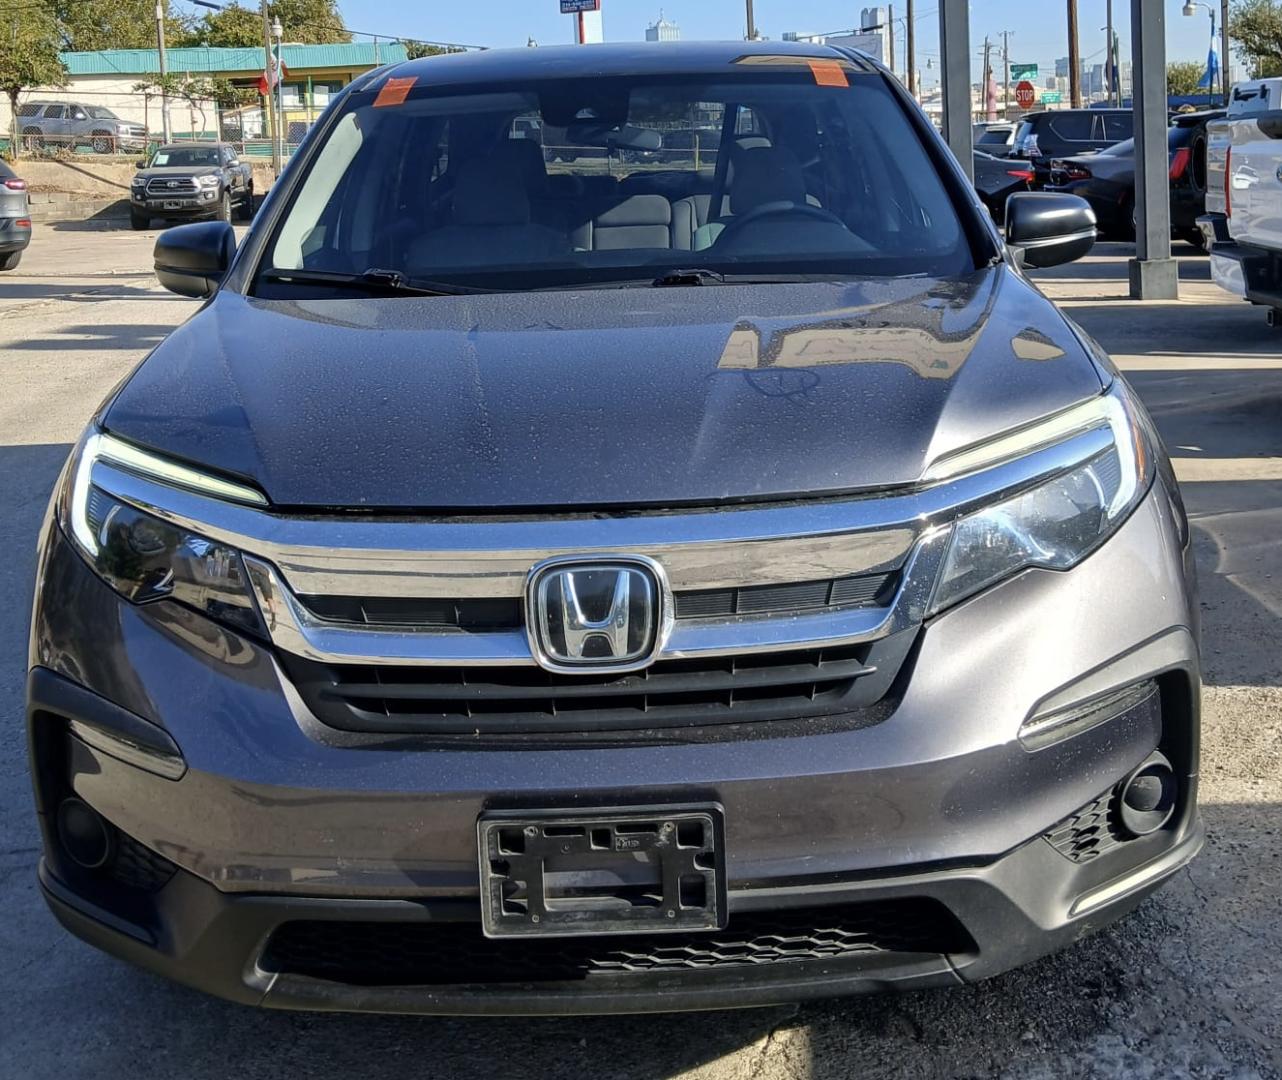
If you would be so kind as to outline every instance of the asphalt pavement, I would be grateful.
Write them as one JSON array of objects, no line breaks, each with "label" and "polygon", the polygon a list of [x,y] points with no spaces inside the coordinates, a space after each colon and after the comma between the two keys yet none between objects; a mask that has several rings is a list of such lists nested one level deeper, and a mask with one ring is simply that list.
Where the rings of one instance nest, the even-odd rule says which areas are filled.
[{"label": "asphalt pavement", "polygon": [[1040,963],[972,988],[764,1010],[657,1017],[552,1020],[393,1018],[265,1012],[223,1003],[128,967],[65,935],[45,909],[34,882],[38,839],[31,806],[21,719],[35,536],[51,486],[73,440],[102,396],[197,305],[161,291],[148,272],[153,232],[42,229],[18,273],[0,275],[0,583],[0,714],[0,922],[0,1077],[115,1080],[128,1077],[488,1078],[498,1075],[580,1078],[1093,1077],[1282,1077],[1282,700],[1282,333],[1267,329],[1262,313],[1213,289],[1202,257],[1181,255],[1182,300],[1139,304],[1124,300],[1127,247],[1103,244],[1084,262],[1041,275],[1045,288],[1111,352],[1151,408],[1177,462],[1194,525],[1202,588],[1206,677],[1202,804],[1209,836],[1205,853],[1123,923]]}]

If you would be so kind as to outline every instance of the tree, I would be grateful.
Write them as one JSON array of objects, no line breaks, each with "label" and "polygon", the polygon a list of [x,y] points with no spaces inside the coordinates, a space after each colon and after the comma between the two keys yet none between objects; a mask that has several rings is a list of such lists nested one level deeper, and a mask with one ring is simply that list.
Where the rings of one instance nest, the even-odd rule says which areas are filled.
[{"label": "tree", "polygon": [[0,0],[0,91],[8,97],[11,113],[9,145],[10,158],[17,158],[19,148],[19,126],[18,119],[19,97],[24,91],[40,86],[65,86],[66,70],[59,57],[60,29],[52,0]]},{"label": "tree", "polygon": [[408,59],[413,60],[431,56],[444,55],[452,53],[466,51],[459,48],[435,45],[408,39],[400,39],[405,48]]},{"label": "tree", "polygon": [[1167,95],[1186,96],[1194,95],[1204,89],[1198,85],[1205,71],[1205,64],[1193,61],[1170,62],[1167,67]]},{"label": "tree", "polygon": [[[65,50],[78,52],[111,49],[155,49],[157,44],[154,0],[54,0],[52,7],[61,24]],[[166,2],[166,39],[172,45],[180,44],[190,36],[194,20],[180,15]]]},{"label": "tree", "polygon": [[1229,25],[1241,53],[1250,62],[1255,78],[1282,74],[1282,5],[1272,0],[1237,0],[1233,7]]},{"label": "tree", "polygon": [[[335,0],[277,0],[269,5],[270,14],[281,21],[285,42],[309,44],[345,43],[351,40]],[[192,30],[190,44],[218,47],[261,47],[264,43],[260,10],[248,8],[236,1],[217,11],[208,12]]]}]

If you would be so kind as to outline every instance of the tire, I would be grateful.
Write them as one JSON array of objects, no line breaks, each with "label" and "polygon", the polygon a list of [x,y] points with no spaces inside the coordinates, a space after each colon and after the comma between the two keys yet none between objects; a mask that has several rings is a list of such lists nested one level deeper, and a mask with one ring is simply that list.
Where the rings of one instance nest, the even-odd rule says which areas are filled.
[{"label": "tire", "polygon": [[140,214],[131,207],[129,216],[131,228],[136,231],[141,231],[147,229],[150,225],[150,216]]},{"label": "tire", "polygon": [[232,219],[232,211],[230,193],[224,189],[220,199],[216,219],[220,221],[230,223]]},{"label": "tire", "polygon": [[1108,231],[1110,239],[1123,242],[1134,241],[1136,237],[1136,207],[1133,197],[1129,197],[1119,210],[1117,221]]},{"label": "tire", "polygon": [[15,269],[19,264],[21,260],[23,251],[15,251],[0,256],[0,271],[7,271]]},{"label": "tire", "polygon": [[245,222],[251,221],[254,215],[254,195],[252,185],[247,188],[242,202],[238,210],[238,217],[240,221]]},{"label": "tire", "polygon": [[90,145],[94,153],[99,154],[108,154],[113,152],[114,148],[114,138],[111,133],[101,132],[94,132],[90,141]]}]

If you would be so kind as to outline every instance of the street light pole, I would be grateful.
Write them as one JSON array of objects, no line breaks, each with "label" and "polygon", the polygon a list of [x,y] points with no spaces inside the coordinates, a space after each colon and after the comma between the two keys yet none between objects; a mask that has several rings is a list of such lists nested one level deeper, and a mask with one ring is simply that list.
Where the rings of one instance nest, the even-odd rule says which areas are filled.
[{"label": "street light pole", "polygon": [[907,7],[906,38],[906,61],[909,93],[915,98],[917,97],[916,58],[915,41],[915,15],[914,8],[915,0],[906,0]]},{"label": "street light pole", "polygon": [[746,6],[746,30],[747,40],[754,41],[758,38],[755,24],[753,0],[745,0]]},{"label": "street light pole", "polygon": [[1221,54],[1220,61],[1222,86],[1225,106],[1229,106],[1231,88],[1229,71],[1230,65],[1229,0],[1221,0]]},{"label": "street light pole", "polygon": [[162,128],[163,138],[166,143],[171,142],[171,132],[168,93],[167,92],[167,59],[164,22],[164,7],[163,0],[157,0],[155,7],[161,92]]},{"label": "street light pole", "polygon": [[276,65],[275,69],[276,85],[276,99],[280,150],[279,154],[282,170],[285,164],[286,146],[285,118],[283,96],[283,77],[284,69],[282,51],[283,28],[278,17],[274,17],[271,28],[276,48]]}]

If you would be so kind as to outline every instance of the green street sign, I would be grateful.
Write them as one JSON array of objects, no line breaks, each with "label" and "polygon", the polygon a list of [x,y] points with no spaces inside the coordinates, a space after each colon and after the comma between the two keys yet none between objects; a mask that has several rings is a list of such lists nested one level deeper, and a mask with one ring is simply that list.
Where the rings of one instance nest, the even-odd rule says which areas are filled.
[{"label": "green street sign", "polygon": [[1040,99],[1040,104],[1058,104],[1062,102],[1062,96],[1060,91],[1053,91],[1047,90],[1042,93]]},{"label": "green street sign", "polygon": [[1035,79],[1038,75],[1038,64],[1019,64],[1011,63],[1011,77],[1016,80],[1029,79]]}]

